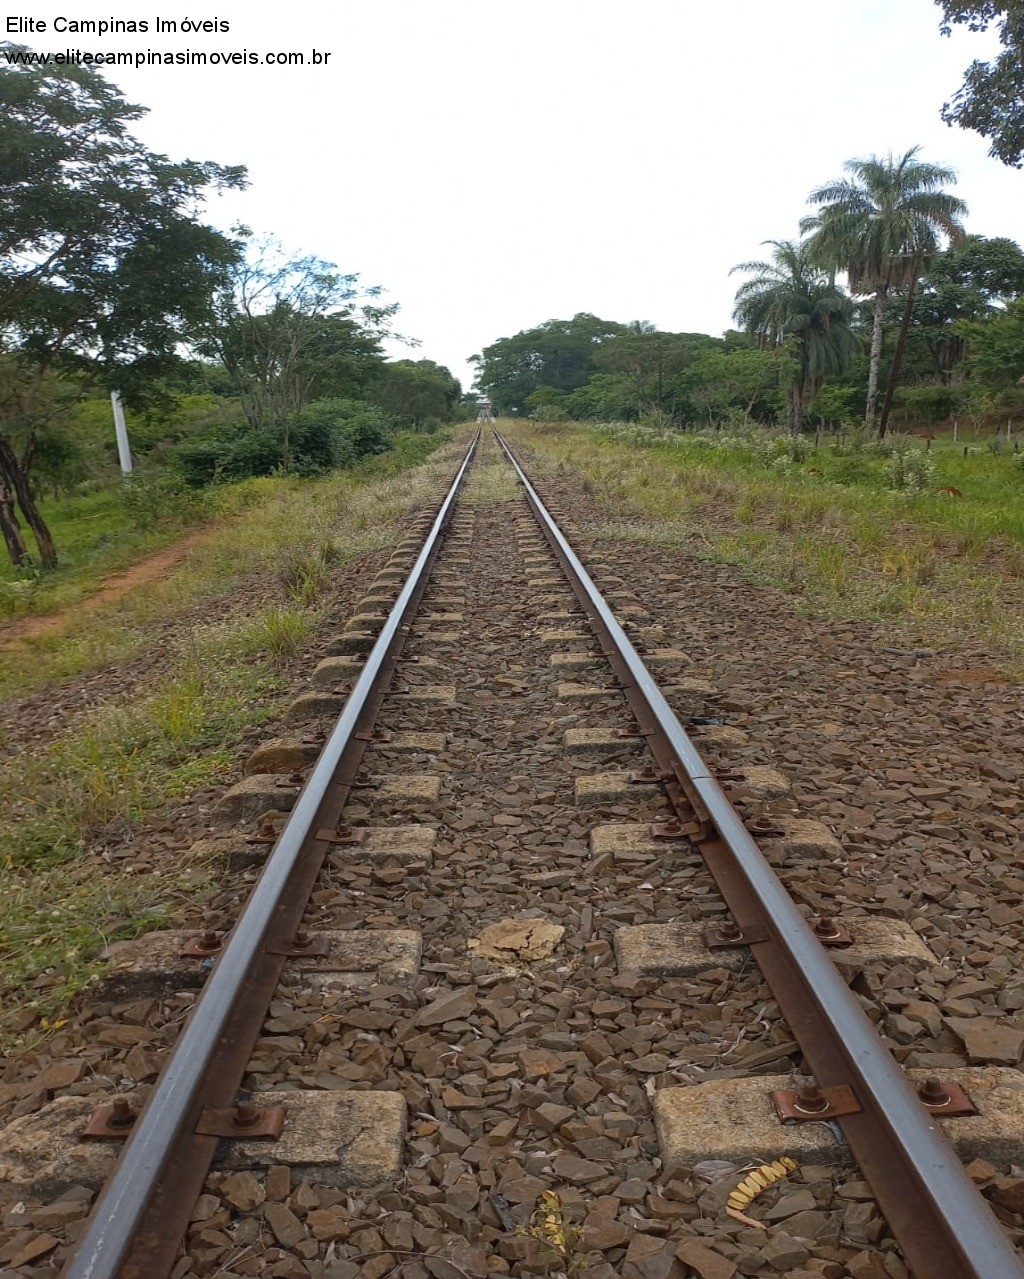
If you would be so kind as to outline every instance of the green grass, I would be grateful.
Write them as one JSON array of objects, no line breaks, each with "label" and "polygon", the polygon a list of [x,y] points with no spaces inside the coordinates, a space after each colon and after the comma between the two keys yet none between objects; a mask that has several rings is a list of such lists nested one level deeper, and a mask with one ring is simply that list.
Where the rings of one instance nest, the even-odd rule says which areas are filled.
[{"label": "green grass", "polygon": [[[247,731],[279,715],[288,685],[286,662],[300,652],[330,614],[333,583],[351,561],[396,543],[407,515],[436,499],[460,449],[453,448],[401,472],[384,460],[375,467],[310,483],[266,480],[264,498],[202,544],[188,564],[163,581],[140,587],[111,610],[97,610],[89,619],[109,643],[77,650],[104,666],[125,642],[136,651],[168,641],[152,623],[178,614],[183,604],[215,596],[240,579],[254,582],[248,608],[193,624],[170,649],[170,666],[155,685],[79,718],[54,741],[0,761],[0,872],[4,885],[4,909],[0,916],[0,1046],[20,1031],[45,1029],[103,967],[97,957],[105,944],[172,923],[209,893],[213,870],[185,851],[151,857],[145,843],[125,844],[139,825],[197,788],[221,783],[235,767]],[[68,669],[67,638],[53,648],[51,638],[5,656],[7,686],[29,675],[42,682]],[[415,459],[422,445],[401,455]]]},{"label": "green grass", "polygon": [[[6,907],[0,919],[0,1006],[15,1013],[28,1007],[44,1015],[62,1007],[99,970],[97,956],[107,942],[138,935],[171,919],[168,894],[188,888],[189,894],[199,894],[205,875],[180,854],[170,872],[149,865],[145,847],[120,857],[116,851],[124,835],[160,807],[225,778],[247,728],[271,718],[277,708],[283,680],[269,644],[256,659],[236,660],[254,647],[260,624],[273,626],[273,610],[231,629],[197,638],[193,657],[184,660],[159,690],[129,706],[112,706],[88,715],[71,733],[39,751],[11,759],[0,772],[0,819],[7,833],[0,857]],[[96,850],[108,844],[115,850],[113,858],[98,857]]]},{"label": "green grass", "polygon": [[[550,466],[579,471],[585,490],[614,512],[641,513],[672,532],[677,544],[742,567],[758,580],[790,589],[805,610],[820,616],[880,621],[899,635],[932,645],[955,643],[979,644],[1001,655],[1013,667],[1024,668],[1024,466],[1012,451],[998,455],[975,444],[965,458],[962,445],[936,441],[929,457],[922,440],[897,439],[880,449],[855,438],[815,445],[759,431],[695,435],[626,427],[547,424],[519,428]],[[937,491],[947,485],[961,490],[959,497]],[[613,520],[608,536],[624,536]]]},{"label": "green grass", "polygon": [[[15,568],[5,557],[0,567],[0,619],[27,613],[44,612],[79,598],[95,589],[104,575],[125,566],[141,555],[158,548],[177,536],[180,526],[151,529],[145,532],[133,529],[131,516],[121,500],[118,491],[111,489],[82,496],[40,501],[40,510],[52,533],[60,560],[59,568],[44,574],[36,570],[29,572]],[[33,551],[35,547],[26,529],[26,542]]]},{"label": "green grass", "polygon": [[[168,476],[160,473],[116,482],[108,488],[79,496],[42,499],[39,508],[51,531],[60,559],[56,570],[19,570],[5,560],[0,566],[0,620],[53,612],[94,594],[106,577],[175,542],[185,529],[207,522],[232,518],[251,506],[261,506],[283,487],[315,485],[320,481],[270,478],[247,480],[198,491],[179,488]],[[397,474],[420,463],[451,438],[450,432],[425,433],[399,433],[391,450],[354,466],[347,474],[358,482]],[[31,552],[36,549],[27,528],[24,535]]]},{"label": "green grass", "polygon": [[[386,544],[396,524],[430,488],[439,470],[448,467],[448,449],[439,463],[431,457],[448,439],[442,434],[399,438],[395,449],[354,469],[311,480],[288,477],[253,479],[215,491],[224,517],[173,571],[117,600],[94,607],[71,630],[34,636],[0,653],[0,699],[28,693],[49,683],[120,661],[144,647],[152,623],[179,615],[204,599],[220,596],[244,582],[269,577],[283,585],[292,602],[302,605],[315,597],[324,582],[327,563],[343,563]],[[82,582],[70,567],[68,581],[80,595]]]}]

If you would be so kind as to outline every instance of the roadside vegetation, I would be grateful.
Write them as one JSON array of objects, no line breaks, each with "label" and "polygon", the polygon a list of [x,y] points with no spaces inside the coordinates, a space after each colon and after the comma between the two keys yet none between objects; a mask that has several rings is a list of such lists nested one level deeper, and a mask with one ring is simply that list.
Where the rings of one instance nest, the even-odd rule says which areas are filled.
[{"label": "roadside vegetation", "polygon": [[[399,308],[353,272],[238,225],[227,234],[202,221],[203,205],[216,191],[246,186],[245,169],[209,162],[177,162],[147,149],[130,131],[146,109],[129,103],[115,86],[85,66],[0,65],[0,113],[3,117],[0,268],[0,532],[12,570],[0,576],[0,615],[62,602],[62,584],[40,583],[67,559],[83,579],[126,563],[127,555],[166,542],[177,525],[226,513],[247,500],[246,492],[207,492],[259,476],[321,476],[387,451],[400,431],[429,432],[464,417],[461,386],[448,370],[429,360],[386,360],[382,349]],[[122,483],[120,469],[129,469],[115,440],[111,397],[115,391],[124,405],[133,474]]]},{"label": "roadside vegetation", "polygon": [[[151,644],[153,625],[172,620],[206,600],[228,596],[247,582],[258,595],[261,585],[284,575],[286,592],[316,596],[327,568],[386,545],[397,518],[408,508],[402,496],[410,471],[447,441],[448,432],[401,436],[393,449],[354,468],[311,480],[282,476],[251,480],[219,491],[231,497],[230,518],[221,518],[193,548],[183,563],[111,601],[89,608],[87,617],[71,627],[58,624],[39,633],[13,639],[0,649],[0,699],[26,694],[57,680],[118,662]],[[92,565],[79,570],[71,563],[43,582],[53,595],[64,590],[63,604],[80,596],[91,579]],[[414,473],[428,478],[436,469],[431,462]]]},{"label": "roadside vegetation", "polygon": [[[349,564],[395,542],[403,516],[433,499],[450,457],[430,458],[467,412],[458,380],[432,360],[384,358],[399,306],[353,272],[240,226],[226,233],[203,220],[209,196],[247,183],[243,168],[210,162],[176,161],[148,150],[131,132],[144,111],[88,67],[6,64],[0,68],[3,175],[0,194],[0,533],[8,562],[0,573],[0,817],[4,910],[0,925],[0,1000],[8,1033],[61,1006],[88,980],[104,942],[144,932],[203,899],[207,868],[140,838],[142,822],[224,775],[248,730],[277,712],[290,663],[328,623],[334,584]],[[47,704],[25,696],[88,672],[90,696]],[[125,412],[131,475],[115,436],[111,393],[117,391]],[[190,534],[183,557],[145,561]],[[128,580],[112,587],[110,574],[135,567]]]},{"label": "roadside vegetation", "polygon": [[980,649],[1024,676],[1024,467],[1019,453],[993,450],[986,442],[925,442],[896,435],[879,442],[856,432],[813,440],[755,426],[724,432],[681,433],[627,425],[519,424],[518,433],[536,448],[546,467],[581,472],[585,489],[608,508],[608,521],[595,533],[614,539],[655,541],[737,565],[755,579],[792,591],[803,610],[819,617],[882,622],[895,642]]},{"label": "roadside vegetation", "polygon": [[[966,202],[953,192],[957,174],[911,147],[905,154],[851,158],[841,175],[813,189],[797,238],[768,240],[765,259],[739,264],[733,329],[721,336],[663,331],[646,322],[621,323],[586,314],[544,323],[495,342],[475,358],[478,382],[499,412],[515,418],[548,461],[582,471],[586,488],[609,506],[607,535],[684,544],[795,592],[804,607],[825,617],[873,619],[919,643],[978,646],[1024,674],[1024,454],[1024,251],[1012,240],[965,233]],[[987,25],[1003,7],[945,4],[947,21]]]},{"label": "roadside vegetation", "polygon": [[436,496],[458,450],[445,447],[422,462],[422,455],[440,436],[411,436],[405,448],[373,460],[357,473],[339,473],[318,481],[265,480],[263,499],[195,548],[189,563],[178,567],[164,580],[139,587],[112,609],[90,612],[91,641],[41,639],[3,655],[1,668],[7,693],[46,682],[80,659],[100,668],[111,657],[169,642],[152,623],[172,620],[204,598],[230,600],[230,587],[247,583],[245,607],[219,608],[213,616],[178,626],[158,684],[85,713],[49,743],[6,757],[0,771],[0,824],[6,832],[0,860],[6,906],[0,923],[0,1038],[53,1018],[100,967],[96,958],[106,943],[170,923],[203,899],[216,872],[179,849],[169,856],[137,837],[140,823],[201,787],[222,783],[248,730],[279,715],[283,699],[292,689],[287,663],[305,650],[332,617],[332,585],[353,561],[394,544],[406,517]]}]

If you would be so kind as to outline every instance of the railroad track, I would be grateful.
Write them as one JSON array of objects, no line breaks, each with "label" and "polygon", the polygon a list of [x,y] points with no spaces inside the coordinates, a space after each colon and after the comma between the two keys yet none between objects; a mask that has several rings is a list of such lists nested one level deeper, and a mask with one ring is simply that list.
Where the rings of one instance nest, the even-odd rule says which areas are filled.
[{"label": "railroad track", "polygon": [[[276,1114],[263,1082],[321,1077],[304,1058],[331,1059],[331,1029],[342,1045],[330,1068],[357,1093],[409,1102],[405,1196],[381,1197],[380,1208],[410,1228],[364,1232],[363,1272],[373,1279],[428,1254],[413,1209],[451,1229],[468,1221],[461,1273],[487,1274],[487,1244],[506,1237],[498,1268],[534,1268],[543,1225],[535,1206],[547,1188],[561,1194],[560,1212],[587,1218],[581,1245],[614,1248],[614,1228],[600,1242],[601,1213],[638,1202],[655,1242],[692,1213],[663,1147],[678,1126],[680,1098],[671,1070],[689,1032],[673,1010],[674,993],[733,1002],[733,1024],[718,1031],[723,1042],[761,1035],[764,1061],[802,1059],[812,1080],[796,1086],[774,1140],[785,1153],[801,1124],[848,1145],[912,1272],[921,1279],[1013,1279],[1024,1267],[936,1122],[950,1094],[944,1083],[922,1102],[822,944],[845,939],[832,920],[808,920],[786,892],[760,847],[779,837],[769,803],[734,802],[748,775],[708,766],[686,727],[702,697],[682,655],[613,613],[643,612],[620,580],[602,597],[503,439],[472,444],[445,499],[372,586],[365,607],[316,674],[317,690],[297,704],[298,735],[277,743],[263,758],[318,757],[289,779],[258,772],[234,794],[237,815],[255,814],[274,786],[295,805],[271,833],[248,826],[248,855],[267,862],[230,934],[197,938],[198,961],[213,966],[182,1035],[141,1113],[106,1116],[130,1135],[63,1274],[73,1279],[184,1277],[181,1244],[226,1139],[273,1152]],[[369,985],[349,987],[316,957],[338,916],[411,945],[412,960],[380,965]],[[624,929],[657,948],[664,920],[707,924],[707,957],[688,968],[630,966]],[[460,494],[479,448],[496,483],[515,471],[523,495],[513,504],[473,507]],[[480,930],[498,914],[532,924],[503,963],[480,948]],[[405,759],[448,762],[433,779],[394,770]],[[625,769],[610,775],[569,752],[591,748]],[[708,756],[728,747],[730,731],[704,725]],[[783,1019],[767,1015],[762,981],[743,957],[755,960]],[[584,803],[618,819],[589,832]],[[341,709],[323,745],[309,736],[336,706]],[[304,1030],[276,1064],[268,1042]],[[628,1046],[633,1069],[616,1072],[614,1054]],[[281,1245],[291,1226],[279,1213],[273,1229]],[[662,1145],[651,1138],[651,1097]],[[492,836],[479,833],[486,803]],[[397,775],[382,784],[377,761]]]}]

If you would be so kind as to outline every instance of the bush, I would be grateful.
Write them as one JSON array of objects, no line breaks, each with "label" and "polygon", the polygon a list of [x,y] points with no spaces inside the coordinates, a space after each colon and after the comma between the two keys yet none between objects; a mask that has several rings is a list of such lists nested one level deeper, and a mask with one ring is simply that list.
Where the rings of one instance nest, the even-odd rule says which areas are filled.
[{"label": "bush", "polygon": [[153,521],[170,517],[178,519],[186,517],[198,499],[181,475],[166,471],[141,471],[124,478],[118,490],[118,499],[136,528],[144,528],[150,525]]},{"label": "bush", "polygon": [[394,418],[378,406],[362,401],[335,399],[323,399],[309,404],[293,419],[292,428],[296,457],[302,452],[311,462],[316,459],[322,469],[350,466],[364,458],[385,452],[394,442]]},{"label": "bush", "polygon": [[[305,406],[287,424],[289,469],[305,477],[354,464],[363,458],[387,451],[393,441],[393,419],[384,410],[363,401],[324,399]],[[196,488],[220,481],[230,481],[272,474],[283,466],[285,428],[261,432],[246,424],[217,426],[176,446],[173,460],[187,485]]]},{"label": "bush", "polygon": [[270,474],[281,462],[281,443],[270,435],[253,431],[251,427],[239,425],[218,427],[183,442],[174,449],[174,462],[186,484],[195,489],[219,481],[248,478],[253,476]]},{"label": "bush", "polygon": [[933,486],[935,474],[935,463],[930,454],[921,450],[904,447],[894,451],[888,459],[887,470],[890,487],[897,491],[920,491]]}]

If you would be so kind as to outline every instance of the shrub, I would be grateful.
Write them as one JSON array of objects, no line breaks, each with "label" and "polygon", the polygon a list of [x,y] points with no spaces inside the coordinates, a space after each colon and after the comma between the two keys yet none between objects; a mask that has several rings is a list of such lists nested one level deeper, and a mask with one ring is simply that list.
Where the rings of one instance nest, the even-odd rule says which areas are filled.
[{"label": "shrub", "polygon": [[136,528],[145,528],[155,520],[186,517],[198,499],[182,475],[169,471],[142,471],[125,478],[118,489],[118,498]]},{"label": "shrub", "polygon": [[247,425],[217,427],[208,432],[182,442],[174,449],[174,462],[186,484],[196,489],[218,481],[240,479],[269,474],[281,463],[281,444],[268,434],[256,432]]},{"label": "shrub", "polygon": [[[352,465],[363,458],[386,451],[393,443],[393,419],[382,409],[362,401],[327,399],[310,403],[291,418],[287,425],[289,468],[299,475],[309,476]],[[174,451],[175,465],[187,485],[196,488],[218,482],[272,474],[283,465],[285,427],[260,432],[248,424],[218,425],[179,444]]]},{"label": "shrub", "polygon": [[316,460],[323,469],[352,465],[364,458],[385,452],[394,441],[394,418],[382,408],[364,401],[337,399],[323,399],[309,404],[296,415],[291,424],[297,457],[300,451],[312,462]]},{"label": "shrub", "polygon": [[930,487],[934,484],[935,464],[929,453],[919,450],[904,448],[893,452],[888,461],[887,468],[890,487],[898,491],[919,491]]}]

